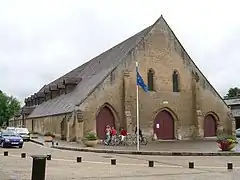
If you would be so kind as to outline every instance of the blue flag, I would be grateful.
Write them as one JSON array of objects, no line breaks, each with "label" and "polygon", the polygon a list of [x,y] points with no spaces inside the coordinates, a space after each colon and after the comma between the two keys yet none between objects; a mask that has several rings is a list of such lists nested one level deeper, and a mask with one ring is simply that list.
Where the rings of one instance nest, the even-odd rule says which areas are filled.
[{"label": "blue flag", "polygon": [[137,79],[137,85],[141,87],[145,92],[148,92],[148,88],[146,84],[145,85],[144,81],[138,71],[138,67],[136,67]]}]

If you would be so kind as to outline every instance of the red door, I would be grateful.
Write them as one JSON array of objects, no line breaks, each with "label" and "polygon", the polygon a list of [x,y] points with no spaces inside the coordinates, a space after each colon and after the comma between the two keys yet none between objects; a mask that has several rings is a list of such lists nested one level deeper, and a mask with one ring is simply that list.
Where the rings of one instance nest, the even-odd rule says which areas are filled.
[{"label": "red door", "polygon": [[216,122],[215,118],[211,115],[207,115],[204,120],[204,137],[212,137],[216,136],[216,131],[217,129]]},{"label": "red door", "polygon": [[157,136],[158,139],[167,140],[174,139],[174,121],[170,113],[164,110],[160,112],[159,112],[156,117],[154,121],[154,132]]},{"label": "red door", "polygon": [[110,125],[112,127],[114,126],[115,128],[115,123],[114,116],[109,108],[105,106],[105,107],[102,108],[97,116],[96,121],[96,129],[97,135],[99,139],[105,139],[105,129],[107,125]]}]

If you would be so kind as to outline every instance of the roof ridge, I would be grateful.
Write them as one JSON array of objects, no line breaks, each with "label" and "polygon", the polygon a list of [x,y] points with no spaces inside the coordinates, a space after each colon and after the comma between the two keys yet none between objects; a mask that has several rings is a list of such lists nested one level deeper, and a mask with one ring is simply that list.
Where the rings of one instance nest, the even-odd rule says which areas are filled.
[{"label": "roof ridge", "polygon": [[224,100],[223,98],[213,86],[208,80],[206,77],[198,67],[194,61],[192,59],[181,43],[173,31],[169,25],[163,17],[162,14],[160,18],[162,18],[164,22],[164,24],[165,22],[168,28],[169,28],[171,32],[178,42],[183,50],[184,50],[191,61],[195,67],[200,73],[207,82],[211,87],[213,90],[217,95],[218,96],[219,96],[222,101],[223,101],[226,106],[228,106]]}]

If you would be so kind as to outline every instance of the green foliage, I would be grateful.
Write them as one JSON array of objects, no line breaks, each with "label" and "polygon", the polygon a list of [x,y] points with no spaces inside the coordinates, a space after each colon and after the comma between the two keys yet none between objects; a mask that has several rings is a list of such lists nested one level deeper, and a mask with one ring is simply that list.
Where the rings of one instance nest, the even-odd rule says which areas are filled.
[{"label": "green foliage", "polygon": [[232,140],[236,141],[236,137],[235,136],[223,133],[221,135],[220,133],[217,137],[217,140],[221,141],[224,140],[229,139],[227,140]]},{"label": "green foliage", "polygon": [[38,134],[38,132],[32,131],[31,130],[30,134]]},{"label": "green foliage", "polygon": [[219,148],[223,151],[230,151],[234,148],[237,143],[238,145],[238,143],[235,136],[224,133],[222,133],[217,136],[217,141],[216,141],[218,144]]},{"label": "green foliage", "polygon": [[229,134],[228,134],[224,132],[220,133],[217,135],[217,141],[218,143],[222,142],[226,142],[237,143],[237,141],[236,136]]},{"label": "green foliage", "polygon": [[4,93],[0,90],[0,126],[2,126],[4,124],[8,124],[8,120],[18,113],[19,113],[21,108],[20,103],[17,99],[12,96],[9,96]]},{"label": "green foliage", "polygon": [[224,98],[228,99],[231,98],[235,98],[240,97],[240,88],[236,87],[232,88],[231,87],[228,91],[228,92]]},{"label": "green foliage", "polygon": [[54,134],[50,132],[47,132],[43,135],[46,136],[50,136],[54,138],[56,136]]},{"label": "green foliage", "polygon": [[92,141],[97,140],[97,138],[95,134],[96,133],[90,132],[89,132],[85,135],[84,139],[89,140],[87,141]]}]

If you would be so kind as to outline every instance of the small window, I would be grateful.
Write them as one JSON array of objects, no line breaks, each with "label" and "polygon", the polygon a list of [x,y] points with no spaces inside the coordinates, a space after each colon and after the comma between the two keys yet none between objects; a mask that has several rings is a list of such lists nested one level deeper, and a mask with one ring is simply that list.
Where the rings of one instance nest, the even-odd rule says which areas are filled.
[{"label": "small window", "polygon": [[154,72],[151,68],[148,72],[148,90],[150,91],[154,91]]},{"label": "small window", "polygon": [[175,70],[172,75],[173,88],[173,92],[180,92],[179,83],[179,75],[177,71]]}]

